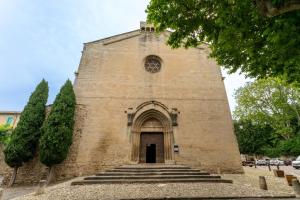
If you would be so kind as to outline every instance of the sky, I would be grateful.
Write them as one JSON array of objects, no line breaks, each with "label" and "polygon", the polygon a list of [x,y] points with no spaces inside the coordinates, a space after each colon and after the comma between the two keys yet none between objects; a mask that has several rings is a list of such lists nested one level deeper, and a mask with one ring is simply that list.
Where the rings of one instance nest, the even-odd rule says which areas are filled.
[{"label": "sky", "polygon": [[[126,32],[139,28],[139,22],[147,20],[145,10],[149,0],[53,0],[49,1],[41,0],[0,0],[0,111],[22,111],[31,93],[43,78],[47,80],[49,85],[49,95],[48,104],[52,103],[60,88],[68,78],[74,81],[74,73],[77,69],[79,64],[83,43]],[[224,82],[231,110],[233,110],[236,104],[233,97],[234,91],[238,88],[242,86],[248,81],[243,76],[238,74],[228,75],[223,70],[223,74],[226,78]]]}]

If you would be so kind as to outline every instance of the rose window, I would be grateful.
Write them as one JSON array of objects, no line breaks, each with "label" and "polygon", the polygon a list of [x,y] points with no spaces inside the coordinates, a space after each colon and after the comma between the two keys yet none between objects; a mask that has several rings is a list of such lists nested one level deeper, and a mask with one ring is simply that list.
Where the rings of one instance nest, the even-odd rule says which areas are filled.
[{"label": "rose window", "polygon": [[160,59],[156,56],[148,56],[146,59],[145,63],[145,67],[146,71],[151,72],[149,73],[154,73],[159,72],[161,68],[161,64]]}]

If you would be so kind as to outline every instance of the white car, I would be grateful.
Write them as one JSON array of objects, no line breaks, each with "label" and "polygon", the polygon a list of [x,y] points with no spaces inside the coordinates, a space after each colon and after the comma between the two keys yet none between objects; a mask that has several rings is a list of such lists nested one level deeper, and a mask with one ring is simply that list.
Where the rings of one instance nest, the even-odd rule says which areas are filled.
[{"label": "white car", "polygon": [[299,169],[300,167],[300,157],[299,155],[295,161],[292,161],[292,165],[295,169]]},{"label": "white car", "polygon": [[269,165],[284,165],[284,161],[280,160],[277,158],[272,158],[274,159],[270,159],[269,163],[271,164]]},{"label": "white car", "polygon": [[267,165],[267,161],[265,160],[256,160],[256,165],[262,166]]}]

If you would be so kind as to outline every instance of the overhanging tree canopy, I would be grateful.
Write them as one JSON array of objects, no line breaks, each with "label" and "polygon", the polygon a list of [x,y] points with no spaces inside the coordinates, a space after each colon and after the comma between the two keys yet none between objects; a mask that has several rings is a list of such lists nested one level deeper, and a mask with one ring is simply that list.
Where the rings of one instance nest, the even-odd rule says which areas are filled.
[{"label": "overhanging tree canopy", "polygon": [[168,41],[171,46],[176,48],[182,46],[186,47],[197,46],[204,42],[209,43],[212,50],[211,56],[215,57],[219,65],[223,66],[228,69],[231,73],[235,72],[239,69],[248,76],[261,78],[271,76],[282,76],[291,82],[295,81],[300,82],[300,11],[289,12],[270,18],[262,17],[252,0],[233,0],[222,1],[200,0],[187,0],[183,1],[173,0],[152,0],[147,8],[148,16],[148,20],[156,26],[157,30],[161,31],[169,28],[173,30]]}]

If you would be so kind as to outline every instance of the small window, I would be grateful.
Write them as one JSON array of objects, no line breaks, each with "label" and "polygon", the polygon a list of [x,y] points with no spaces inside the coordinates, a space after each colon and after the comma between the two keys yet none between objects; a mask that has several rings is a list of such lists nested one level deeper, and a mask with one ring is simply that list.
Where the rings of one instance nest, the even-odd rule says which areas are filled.
[{"label": "small window", "polygon": [[13,117],[12,116],[8,116],[10,117],[7,117],[6,124],[11,125],[12,125],[13,121]]},{"label": "small window", "polygon": [[148,56],[146,59],[145,63],[145,67],[146,71],[150,72],[151,73],[155,73],[159,72],[161,68],[161,65],[160,58],[156,56],[151,55],[153,56]]}]

